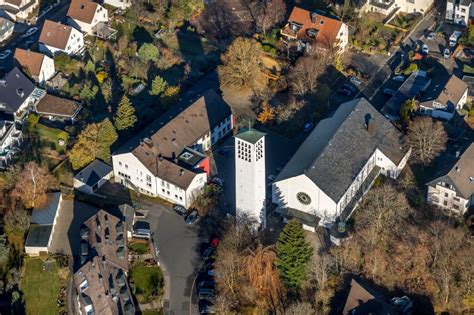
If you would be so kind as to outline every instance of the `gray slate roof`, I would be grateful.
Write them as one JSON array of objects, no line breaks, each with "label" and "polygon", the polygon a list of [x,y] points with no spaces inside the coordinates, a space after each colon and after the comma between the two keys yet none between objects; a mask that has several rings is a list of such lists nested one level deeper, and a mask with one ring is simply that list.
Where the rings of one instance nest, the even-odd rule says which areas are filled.
[{"label": "gray slate roof", "polygon": [[61,194],[59,191],[54,193],[49,193],[47,197],[47,203],[42,207],[33,209],[31,217],[31,223],[41,225],[46,225],[53,224],[57,211],[60,205],[60,200]]},{"label": "gray slate roof", "polygon": [[92,186],[97,183],[100,179],[104,177],[113,171],[111,166],[101,161],[96,159],[91,163],[76,174],[74,178],[84,183],[89,186]]},{"label": "gray slate roof", "polygon": [[31,95],[35,88],[35,85],[15,66],[4,78],[0,79],[0,105],[4,103],[5,107],[3,110],[0,106],[0,111],[4,111],[7,113],[15,113],[28,97]]},{"label": "gray slate roof", "polygon": [[[322,120],[303,143],[276,179],[278,181],[304,174],[309,178],[332,199],[338,202],[371,156],[377,148],[397,165],[407,152],[400,132],[379,112],[363,97],[340,105],[332,117]],[[368,118],[376,125],[372,134],[367,131],[366,122]]]},{"label": "gray slate roof", "polygon": [[441,181],[453,185],[458,195],[465,199],[469,199],[474,193],[474,144],[473,142],[460,157],[452,167],[447,171],[446,170],[439,176],[433,180],[427,183],[427,185],[434,185]]},{"label": "gray slate roof", "polygon": [[51,225],[32,225],[30,227],[28,235],[25,244],[26,247],[46,247],[48,244],[50,236],[51,235],[53,226]]}]

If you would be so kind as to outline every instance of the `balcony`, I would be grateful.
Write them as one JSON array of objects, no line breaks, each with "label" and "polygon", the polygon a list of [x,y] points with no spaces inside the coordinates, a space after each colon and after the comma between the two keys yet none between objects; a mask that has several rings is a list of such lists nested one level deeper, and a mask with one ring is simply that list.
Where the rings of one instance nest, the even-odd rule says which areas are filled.
[{"label": "balcony", "polygon": [[379,12],[382,13],[387,14],[392,10],[394,9],[395,0],[370,0],[369,3],[369,5],[373,7],[373,11]]}]

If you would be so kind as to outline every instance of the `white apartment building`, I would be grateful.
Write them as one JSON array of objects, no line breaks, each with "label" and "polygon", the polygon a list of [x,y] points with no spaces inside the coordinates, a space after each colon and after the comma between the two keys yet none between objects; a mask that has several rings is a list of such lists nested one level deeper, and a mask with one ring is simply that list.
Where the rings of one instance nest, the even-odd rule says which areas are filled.
[{"label": "white apartment building", "polygon": [[68,25],[60,24],[62,23],[48,20],[45,20],[39,39],[39,50],[43,53],[53,56],[59,53],[64,53],[70,55],[80,55],[84,50],[84,36],[80,31]]},{"label": "white apartment building", "polygon": [[14,27],[14,23],[11,21],[3,17],[0,17],[0,42],[2,42],[8,39],[13,33]]},{"label": "white apartment building", "polygon": [[102,23],[108,23],[109,19],[108,15],[108,11],[104,7],[97,3],[89,0],[72,0],[67,13],[67,23],[71,26],[84,33],[91,35],[93,35],[97,26]]},{"label": "white apartment building", "polygon": [[459,214],[464,214],[470,206],[474,205],[474,144],[471,144],[465,152],[460,157],[452,168],[447,171],[441,172],[440,176],[427,183],[428,188],[427,199],[428,203],[444,209],[450,210]]},{"label": "white apartment building", "polygon": [[179,106],[157,120],[118,150],[112,157],[115,180],[127,187],[150,196],[157,196],[173,203],[189,207],[194,197],[206,183],[210,172],[210,166],[209,157],[203,153],[233,130],[233,117],[230,108],[214,90],[208,90],[198,100],[184,108]]},{"label": "white apartment building", "polygon": [[239,132],[235,137],[235,158],[236,200],[236,215],[239,216],[239,213],[245,213],[258,221],[258,225],[265,228],[266,224],[266,204],[265,167],[265,134],[253,129],[246,129]]},{"label": "white apartment building", "polygon": [[130,4],[132,4],[130,0],[104,0],[104,3],[123,10],[126,9],[132,5]]},{"label": "white apartment building", "polygon": [[469,18],[474,16],[474,5],[472,4],[472,0],[447,0],[446,9],[446,20],[453,23],[464,26],[468,26]]},{"label": "white apartment building", "polygon": [[385,15],[389,15],[393,12],[414,13],[418,13],[425,14],[428,10],[433,4],[435,0],[369,0],[366,5],[362,8],[361,12],[377,12]]},{"label": "white apartment building", "polygon": [[19,152],[19,147],[23,141],[23,137],[21,129],[17,127],[16,122],[12,121],[5,120],[0,118],[0,169],[4,169],[8,167],[14,155]]},{"label": "white apartment building", "polygon": [[402,134],[365,99],[361,98],[340,105],[332,117],[322,120],[299,148],[293,157],[285,166],[272,185],[272,201],[278,206],[278,210],[284,217],[300,219],[306,229],[313,230],[319,224],[330,228],[335,222],[347,220],[355,209],[359,201],[370,188],[376,177],[380,174],[393,178],[397,178],[406,163],[411,151],[406,149],[402,139]]},{"label": "white apartment building", "polygon": [[18,21],[19,20],[24,21],[29,18],[33,18],[30,16],[33,12],[39,5],[39,0],[0,0],[0,9],[3,13],[14,21]]}]

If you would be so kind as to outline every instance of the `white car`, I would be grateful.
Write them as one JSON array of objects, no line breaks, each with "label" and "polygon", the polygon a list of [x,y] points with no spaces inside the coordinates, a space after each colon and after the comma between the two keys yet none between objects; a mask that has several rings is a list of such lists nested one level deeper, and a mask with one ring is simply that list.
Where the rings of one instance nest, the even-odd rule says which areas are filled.
[{"label": "white car", "polygon": [[447,48],[445,48],[443,53],[443,57],[446,59],[450,58],[451,53],[449,49]]},{"label": "white car", "polygon": [[399,75],[395,76],[391,79],[398,82],[404,82],[405,78],[403,75]]},{"label": "white car", "polygon": [[434,32],[430,32],[426,37],[426,39],[431,40],[434,38],[435,34]]},{"label": "white car", "polygon": [[354,84],[355,85],[360,85],[362,83],[357,77],[353,76],[350,78],[350,82]]},{"label": "white car", "polygon": [[33,27],[27,30],[27,32],[21,37],[28,37],[34,34],[38,31],[38,28],[37,27]]},{"label": "white car", "polygon": [[6,50],[1,53],[0,54],[0,60],[4,60],[5,59],[11,54],[11,50]]},{"label": "white car", "polygon": [[428,54],[429,52],[429,48],[427,44],[423,44],[421,50],[423,54]]}]

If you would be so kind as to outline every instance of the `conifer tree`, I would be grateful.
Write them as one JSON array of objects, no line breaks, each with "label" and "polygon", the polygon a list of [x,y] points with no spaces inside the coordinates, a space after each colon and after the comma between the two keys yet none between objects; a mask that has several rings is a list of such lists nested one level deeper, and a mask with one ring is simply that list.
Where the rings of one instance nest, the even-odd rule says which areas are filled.
[{"label": "conifer tree", "polygon": [[119,130],[125,130],[130,128],[134,126],[137,120],[135,113],[135,109],[128,98],[125,96],[123,96],[118,106],[117,112],[114,117],[114,123],[118,131]]}]

